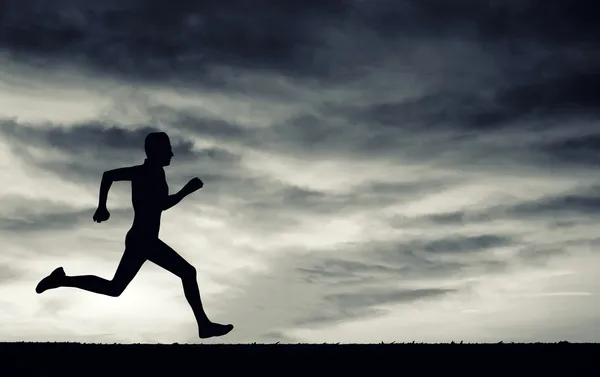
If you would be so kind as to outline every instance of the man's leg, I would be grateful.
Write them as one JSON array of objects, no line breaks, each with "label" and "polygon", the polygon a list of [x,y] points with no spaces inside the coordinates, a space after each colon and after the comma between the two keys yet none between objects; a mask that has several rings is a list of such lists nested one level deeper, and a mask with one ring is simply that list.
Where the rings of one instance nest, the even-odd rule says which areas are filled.
[{"label": "man's leg", "polygon": [[40,282],[36,288],[37,293],[41,293],[48,289],[60,287],[71,287],[113,297],[119,297],[139,271],[146,259],[142,253],[135,249],[127,247],[123,255],[112,280],[108,280],[94,275],[72,276],[66,276],[62,268],[58,268],[51,274]]},{"label": "man's leg", "polygon": [[182,281],[185,296],[194,313],[199,329],[199,334],[201,338],[206,338],[225,335],[233,329],[233,324],[223,325],[211,322],[208,318],[204,310],[201,300],[196,277],[196,269],[174,250],[162,241],[158,240],[157,247],[153,248],[148,254],[148,260],[179,277]]}]

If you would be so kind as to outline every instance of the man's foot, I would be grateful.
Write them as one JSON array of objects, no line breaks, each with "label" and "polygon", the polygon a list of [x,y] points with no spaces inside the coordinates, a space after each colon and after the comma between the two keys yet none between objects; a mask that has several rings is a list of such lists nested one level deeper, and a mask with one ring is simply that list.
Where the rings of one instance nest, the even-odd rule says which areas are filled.
[{"label": "man's foot", "polygon": [[51,274],[40,281],[36,287],[36,293],[40,294],[49,289],[53,289],[59,287],[62,280],[66,275],[62,267],[58,267]]},{"label": "man's foot", "polygon": [[230,324],[225,325],[211,322],[204,324],[200,327],[199,334],[200,338],[203,339],[214,337],[222,336],[227,334],[234,329],[234,325]]}]

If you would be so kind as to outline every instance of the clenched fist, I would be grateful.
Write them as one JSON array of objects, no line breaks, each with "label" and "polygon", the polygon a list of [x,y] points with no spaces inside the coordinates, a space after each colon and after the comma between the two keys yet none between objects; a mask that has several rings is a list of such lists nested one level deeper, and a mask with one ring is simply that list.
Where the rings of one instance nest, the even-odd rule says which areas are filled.
[{"label": "clenched fist", "polygon": [[99,207],[96,211],[93,216],[93,220],[98,223],[108,220],[110,216],[110,214],[106,207]]},{"label": "clenched fist", "polygon": [[196,178],[191,179],[184,187],[185,192],[189,194],[190,194],[202,188],[203,187],[203,183],[199,178],[195,177]]}]

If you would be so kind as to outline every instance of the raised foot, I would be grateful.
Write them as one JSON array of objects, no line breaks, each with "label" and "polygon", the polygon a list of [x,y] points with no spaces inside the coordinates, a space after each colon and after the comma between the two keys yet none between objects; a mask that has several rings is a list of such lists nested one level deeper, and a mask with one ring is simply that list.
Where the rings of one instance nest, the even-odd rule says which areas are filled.
[{"label": "raised foot", "polygon": [[58,267],[49,275],[43,279],[39,282],[35,289],[38,294],[42,293],[47,290],[59,287],[61,281],[66,275],[62,267]]},{"label": "raised foot", "polygon": [[230,324],[225,325],[216,323],[211,323],[203,325],[199,331],[199,335],[201,339],[204,339],[214,337],[223,336],[227,334],[233,330],[234,326]]}]

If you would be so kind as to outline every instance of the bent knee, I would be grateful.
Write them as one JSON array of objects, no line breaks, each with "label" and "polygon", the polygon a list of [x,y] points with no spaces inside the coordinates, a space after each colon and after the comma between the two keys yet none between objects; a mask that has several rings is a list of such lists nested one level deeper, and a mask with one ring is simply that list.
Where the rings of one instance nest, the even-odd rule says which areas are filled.
[{"label": "bent knee", "polygon": [[178,274],[181,279],[184,280],[191,279],[195,279],[197,274],[196,268],[192,265],[188,265],[185,269],[181,269],[183,270]]},{"label": "bent knee", "polygon": [[107,291],[108,296],[113,297],[118,297],[122,295],[126,288],[126,285],[111,282],[109,286],[108,293]]}]

